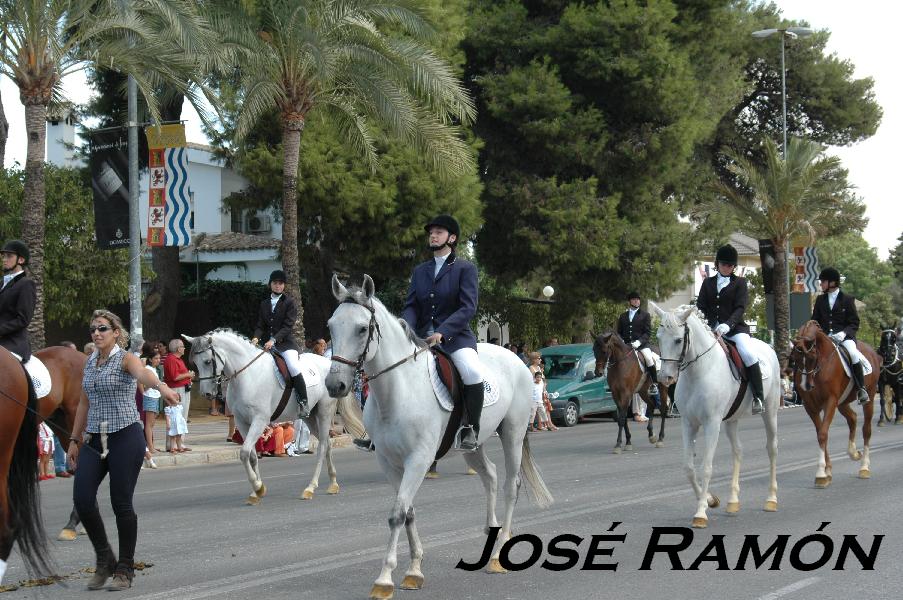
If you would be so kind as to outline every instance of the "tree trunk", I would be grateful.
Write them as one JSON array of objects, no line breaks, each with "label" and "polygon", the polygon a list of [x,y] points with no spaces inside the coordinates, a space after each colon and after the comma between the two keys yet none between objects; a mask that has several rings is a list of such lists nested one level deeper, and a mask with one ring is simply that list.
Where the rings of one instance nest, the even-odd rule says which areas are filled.
[{"label": "tree trunk", "polygon": [[304,311],[300,294],[300,285],[298,239],[297,186],[297,174],[299,159],[301,133],[304,127],[304,120],[300,117],[288,117],[283,115],[283,158],[282,255],[283,268],[287,279],[285,292],[295,300],[298,311],[293,332],[298,343],[303,345],[304,337]]},{"label": "tree trunk", "polygon": [[305,332],[311,340],[328,337],[328,330],[326,324],[335,309],[336,302],[331,290],[331,280],[334,268],[334,257],[331,252],[322,248],[312,248],[309,261],[304,270],[307,287],[307,303],[305,307]]},{"label": "tree trunk", "polygon": [[789,334],[789,292],[786,247],[786,239],[772,239],[775,252],[775,263],[773,273],[774,305],[775,319],[775,351],[780,361],[782,370],[787,366],[789,350],[788,346]]},{"label": "tree trunk", "polygon": [[[174,331],[181,288],[181,275],[179,257],[179,247],[155,247],[151,249],[152,267],[156,276],[151,285],[143,305],[143,319],[144,339],[154,341],[160,340],[166,343],[181,332]],[[161,106],[161,118],[165,121],[174,121],[179,120],[185,97],[178,93],[169,104]]]},{"label": "tree trunk", "polygon": [[5,149],[8,138],[8,125],[2,101],[2,97],[0,97],[0,168],[3,168],[5,159]]},{"label": "tree trunk", "polygon": [[44,330],[44,274],[43,270],[45,227],[45,187],[43,166],[45,149],[47,105],[24,97],[27,144],[25,171],[22,234],[23,241],[28,245],[30,253],[29,269],[30,275],[36,284],[37,300],[33,318],[28,328],[29,341],[33,352],[45,346]]}]

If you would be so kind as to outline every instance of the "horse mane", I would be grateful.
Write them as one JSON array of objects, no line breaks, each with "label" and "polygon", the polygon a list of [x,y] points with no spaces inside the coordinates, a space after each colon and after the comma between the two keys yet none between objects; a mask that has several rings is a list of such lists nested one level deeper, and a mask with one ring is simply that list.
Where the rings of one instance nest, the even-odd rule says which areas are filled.
[{"label": "horse mane", "polygon": [[661,325],[670,328],[676,328],[684,325],[677,319],[677,313],[682,313],[692,309],[689,315],[695,315],[704,329],[714,336],[714,332],[710,326],[701,310],[695,305],[686,304],[678,307],[672,311],[664,312],[661,316]]},{"label": "horse mane", "polygon": [[[371,304],[374,309],[380,308],[391,315],[391,313],[379,299],[374,295],[368,298],[362,287],[353,285],[347,286],[347,295],[343,301],[354,303],[369,309]],[[416,333],[404,319],[400,318],[396,318],[404,333],[407,339],[417,347],[422,348],[427,347],[427,343],[421,338]]]},{"label": "horse mane", "polygon": [[[250,339],[243,334],[227,327],[219,327],[195,338],[196,341],[200,339],[222,333],[230,334],[246,342],[253,347]],[[196,343],[192,345],[192,350],[190,354],[191,356],[198,352],[206,350],[206,346],[202,348]]]}]

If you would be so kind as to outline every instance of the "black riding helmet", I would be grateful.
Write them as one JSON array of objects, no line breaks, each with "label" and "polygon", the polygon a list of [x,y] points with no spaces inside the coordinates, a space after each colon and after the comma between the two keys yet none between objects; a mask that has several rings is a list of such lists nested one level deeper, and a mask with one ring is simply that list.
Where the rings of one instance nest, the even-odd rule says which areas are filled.
[{"label": "black riding helmet", "polygon": [[840,285],[840,275],[839,271],[835,268],[831,267],[827,267],[822,269],[819,275],[819,280],[822,281],[834,282]]},{"label": "black riding helmet", "polygon": [[5,243],[5,244],[0,252],[11,253],[23,258],[27,266],[30,258],[30,253],[26,244],[19,240],[11,240]]},{"label": "black riding helmet", "polygon": [[454,234],[456,238],[460,238],[460,226],[455,218],[446,214],[441,214],[430,220],[424,227],[425,231],[428,233],[431,227],[436,226],[446,229],[450,234]]},{"label": "black riding helmet", "polygon": [[635,298],[637,299],[641,299],[641,297],[639,293],[635,291],[632,291],[627,294],[627,300],[629,301]]},{"label": "black riding helmet", "polygon": [[736,266],[738,262],[738,252],[731,244],[727,244],[718,248],[715,259],[719,263]]},{"label": "black riding helmet", "polygon": [[270,275],[268,284],[276,281],[285,283],[287,278],[285,272],[277,269],[273,271]]}]

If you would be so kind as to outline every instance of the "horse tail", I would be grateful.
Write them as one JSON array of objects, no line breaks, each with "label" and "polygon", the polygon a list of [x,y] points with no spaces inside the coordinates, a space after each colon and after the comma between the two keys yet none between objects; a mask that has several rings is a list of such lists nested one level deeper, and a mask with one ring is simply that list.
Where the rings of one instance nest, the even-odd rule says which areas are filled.
[{"label": "horse tail", "polygon": [[12,459],[10,464],[7,485],[8,504],[13,538],[18,541],[20,553],[26,564],[27,568],[33,572],[50,573],[48,558],[47,537],[43,525],[38,477],[38,449],[37,445],[38,431],[37,397],[30,376],[23,370],[28,388],[28,399],[27,406],[14,448]]},{"label": "horse tail", "polygon": [[353,394],[348,394],[338,399],[338,407],[341,414],[345,428],[350,434],[357,438],[361,438],[365,436],[365,427],[362,421],[362,412],[360,407]]},{"label": "horse tail", "polygon": [[528,437],[524,436],[522,446],[522,456],[520,468],[520,478],[526,485],[526,491],[532,502],[540,508],[547,508],[553,503],[554,499],[551,493],[543,481],[541,473],[532,456]]}]

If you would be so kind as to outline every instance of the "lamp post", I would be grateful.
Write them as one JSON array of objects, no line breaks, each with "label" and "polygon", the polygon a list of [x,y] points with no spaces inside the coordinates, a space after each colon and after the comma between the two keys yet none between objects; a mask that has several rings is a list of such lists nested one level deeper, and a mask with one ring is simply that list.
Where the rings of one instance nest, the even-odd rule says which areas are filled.
[{"label": "lamp post", "polygon": [[812,35],[814,32],[811,28],[801,27],[790,27],[788,28],[775,28],[760,30],[753,32],[752,36],[758,38],[766,38],[776,34],[780,35],[781,41],[781,75],[782,117],[783,149],[783,155],[786,160],[787,144],[787,117],[785,53],[785,40]]},{"label": "lamp post", "polygon": [[554,294],[554,289],[551,285],[546,285],[542,290],[542,294],[547,298],[551,298]]}]

